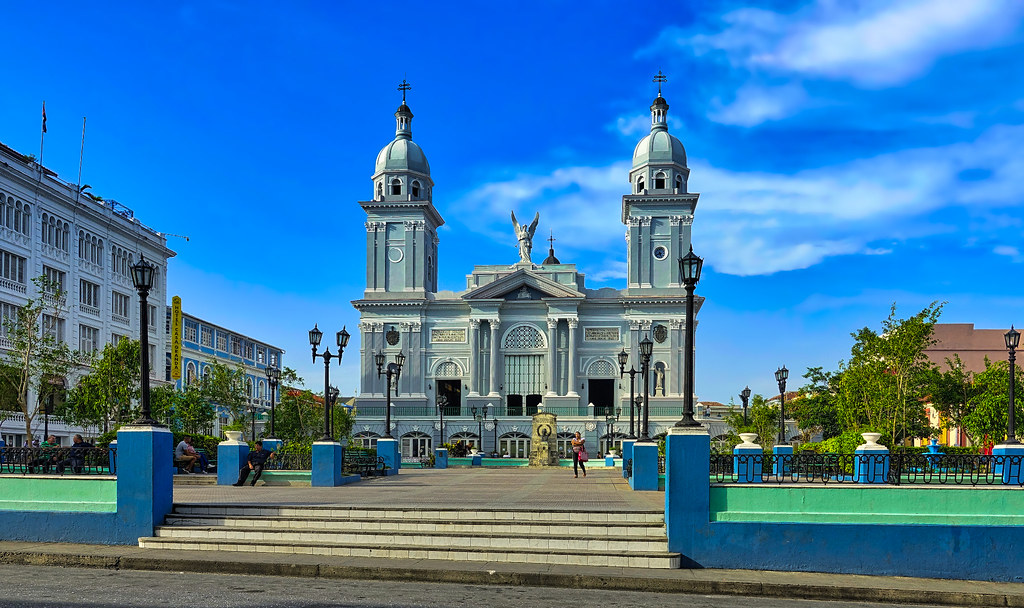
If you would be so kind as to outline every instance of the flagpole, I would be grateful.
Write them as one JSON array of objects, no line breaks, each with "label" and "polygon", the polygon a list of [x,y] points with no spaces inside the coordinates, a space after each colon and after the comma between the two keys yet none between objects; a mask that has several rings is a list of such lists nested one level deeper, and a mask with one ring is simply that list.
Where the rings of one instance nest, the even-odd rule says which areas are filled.
[{"label": "flagpole", "polygon": [[43,159],[44,141],[46,130],[46,122],[45,99],[42,103],[42,124],[41,131],[40,152],[39,156],[40,176],[42,173]]},{"label": "flagpole", "polygon": [[83,117],[83,125],[81,141],[80,158],[78,177],[78,181],[76,193],[76,205],[79,201],[81,190],[82,170],[84,155],[84,143],[86,124],[86,117]]}]

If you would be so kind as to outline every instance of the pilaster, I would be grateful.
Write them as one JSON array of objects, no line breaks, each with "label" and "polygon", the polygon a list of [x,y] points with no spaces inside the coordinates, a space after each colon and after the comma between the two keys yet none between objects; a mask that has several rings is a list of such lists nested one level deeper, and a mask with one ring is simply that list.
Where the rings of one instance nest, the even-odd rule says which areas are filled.
[{"label": "pilaster", "polygon": [[557,392],[555,389],[555,374],[556,360],[555,337],[558,323],[558,319],[549,317],[547,320],[548,333],[547,338],[548,349],[547,360],[547,387],[546,396],[557,396]]}]

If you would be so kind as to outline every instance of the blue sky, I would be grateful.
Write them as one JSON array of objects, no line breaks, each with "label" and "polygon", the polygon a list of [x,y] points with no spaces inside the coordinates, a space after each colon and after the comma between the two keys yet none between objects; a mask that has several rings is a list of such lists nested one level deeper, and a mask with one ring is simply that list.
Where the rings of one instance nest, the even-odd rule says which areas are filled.
[{"label": "blue sky", "polygon": [[[472,265],[517,261],[507,213],[542,214],[538,233],[554,232],[558,258],[579,265],[591,287],[622,287],[626,252],[619,210],[633,146],[648,130],[653,73],[664,70],[671,128],[688,149],[691,191],[702,193],[694,225],[694,250],[707,260],[698,293],[707,299],[699,317],[696,391],[701,399],[727,401],[748,383],[755,392],[774,394],[773,371],[784,363],[798,376],[808,365],[831,368],[850,351],[850,331],[879,324],[894,301],[905,317],[935,300],[948,301],[942,320],[993,328],[1023,325],[1024,178],[1024,4],[1016,0],[951,0],[772,2],[651,2],[634,11],[617,2],[435,3],[203,2],[14,4],[2,11],[6,58],[0,67],[0,141],[24,153],[38,153],[40,103],[47,102],[46,166],[76,182],[82,116],[88,117],[83,181],[102,197],[117,199],[154,229],[191,238],[171,238],[170,289],[191,313],[287,349],[286,361],[320,391],[323,366],[310,361],[306,332],[315,321],[330,336],[345,324],[353,334],[359,318],[348,302],[363,292],[364,215],[356,202],[370,198],[374,158],[393,136],[398,81],[409,78],[414,137],[431,160],[435,204],[444,217],[439,264],[441,289],[461,289]],[[331,378],[347,395],[358,389],[356,340]]]}]

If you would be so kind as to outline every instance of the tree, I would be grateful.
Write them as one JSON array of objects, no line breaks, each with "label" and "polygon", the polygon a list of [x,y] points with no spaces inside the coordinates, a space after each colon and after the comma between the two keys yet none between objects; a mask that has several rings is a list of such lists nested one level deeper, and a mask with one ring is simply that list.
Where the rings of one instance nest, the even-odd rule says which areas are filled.
[{"label": "tree", "polygon": [[136,406],[140,393],[140,341],[122,338],[117,344],[107,343],[99,356],[92,355],[89,360],[90,372],[80,378],[75,387],[71,390],[65,403],[58,411],[59,415],[72,424],[98,427],[105,433],[135,419],[139,413]]},{"label": "tree", "polygon": [[807,368],[807,373],[802,376],[810,382],[800,389],[800,398],[793,400],[789,412],[797,422],[802,434],[808,440],[814,433],[821,433],[823,440],[840,435],[844,429],[837,408],[837,394],[840,377],[838,373],[824,371],[822,367]]},{"label": "tree", "polygon": [[774,445],[777,439],[779,425],[780,409],[777,405],[769,404],[762,395],[756,394],[752,396],[748,412],[748,421],[745,425],[742,410],[736,411],[731,410],[725,417],[725,421],[733,431],[733,443],[739,443],[739,433],[757,433],[757,440],[764,446]]},{"label": "tree", "polygon": [[220,407],[228,413],[232,421],[228,428],[240,429],[245,427],[247,397],[245,387],[246,374],[243,368],[225,364],[213,359],[204,370],[199,384],[202,396],[212,405]]},{"label": "tree", "polygon": [[[63,382],[78,360],[78,356],[58,335],[58,330],[66,312],[66,294],[57,283],[43,276],[32,279],[38,295],[16,309],[13,316],[3,319],[4,334],[9,344],[0,369],[0,387],[12,392],[4,399],[15,402],[25,417],[27,442],[32,441],[32,424],[40,410],[40,403],[56,391],[63,390]],[[35,403],[30,402],[31,391],[39,397]]]},{"label": "tree", "polygon": [[[963,418],[963,429],[977,440],[987,438],[994,442],[999,442],[1007,435],[1009,398],[1008,391],[1009,373],[1008,362],[1004,361],[991,362],[986,357],[985,370],[974,375],[974,387],[975,391],[970,404],[970,410]],[[1015,395],[1015,420],[1024,424],[1024,390],[1016,390]],[[1024,372],[1018,367],[1015,374],[1017,387],[1024,385]]]},{"label": "tree", "polygon": [[209,433],[216,416],[215,408],[206,400],[199,386],[194,384],[186,386],[180,391],[170,384],[153,388],[150,392],[151,408],[153,417],[158,420],[165,420],[172,431],[196,435]]},{"label": "tree", "polygon": [[933,372],[929,388],[932,405],[941,416],[943,429],[958,428],[962,430],[969,443],[973,443],[979,437],[965,427],[965,420],[975,408],[980,387],[975,384],[974,374],[966,368],[958,354],[954,354],[953,360],[947,357],[945,361],[948,369],[943,371],[936,368]]}]

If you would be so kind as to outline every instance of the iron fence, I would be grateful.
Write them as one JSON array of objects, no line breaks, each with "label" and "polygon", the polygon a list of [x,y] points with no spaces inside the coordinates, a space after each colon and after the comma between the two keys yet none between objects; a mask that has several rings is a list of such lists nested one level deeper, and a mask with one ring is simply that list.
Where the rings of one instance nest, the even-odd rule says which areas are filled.
[{"label": "iron fence", "polygon": [[658,460],[658,470],[659,474],[665,474],[665,455],[659,455]]},{"label": "iron fence", "polygon": [[7,474],[40,475],[113,475],[116,471],[116,448],[78,447],[4,447],[0,449],[0,473]]},{"label": "iron fence", "polygon": [[312,468],[312,454],[306,454],[286,453],[284,454],[276,454],[274,458],[268,460],[265,466],[265,470],[297,471],[310,471]]},{"label": "iron fence", "polygon": [[739,455],[715,454],[710,458],[710,479],[716,483],[734,483],[753,480],[778,483],[858,483],[858,476],[868,476],[877,482],[892,485],[934,484],[941,485],[1004,485],[1004,469],[1018,473],[1009,477],[1018,480],[1014,485],[1024,485],[1024,477],[1019,474],[1024,461],[1022,456],[915,454],[900,453],[881,455],[857,454],[824,454],[805,453],[796,455],[780,454],[743,454]]}]

